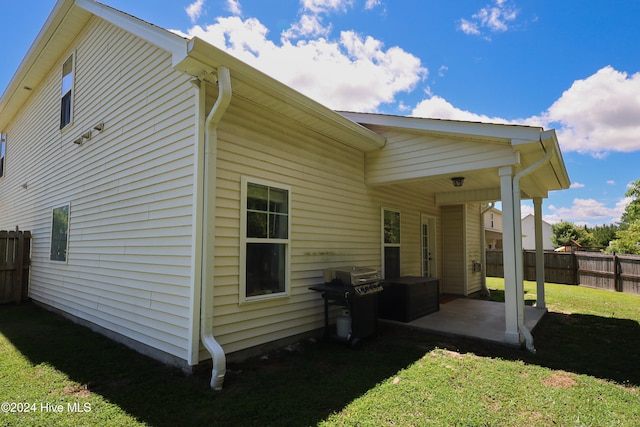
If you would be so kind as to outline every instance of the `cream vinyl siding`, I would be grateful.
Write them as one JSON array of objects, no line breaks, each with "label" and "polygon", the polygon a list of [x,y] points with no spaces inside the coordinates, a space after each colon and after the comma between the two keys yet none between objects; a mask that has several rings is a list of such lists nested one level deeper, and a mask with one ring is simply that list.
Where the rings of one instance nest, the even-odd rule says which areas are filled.
[{"label": "cream vinyl siding", "polygon": [[[371,184],[412,181],[420,178],[445,174],[457,170],[477,170],[504,164],[512,164],[514,156],[512,148],[507,144],[486,142],[482,143],[472,140],[439,137],[428,133],[387,131],[385,135],[387,139],[387,144],[383,149],[367,154],[367,160],[366,183]],[[370,125],[369,128],[377,132],[384,131],[384,127]]]},{"label": "cream vinyl siding", "polygon": [[[34,299],[181,359],[187,359],[190,311],[194,107],[193,92],[186,76],[171,70],[171,58],[167,53],[95,17],[53,68],[41,86],[34,89],[30,100],[8,129],[10,158],[7,180],[0,185],[0,228],[19,227],[33,232],[32,266],[30,296]],[[68,263],[49,262],[51,209],[64,203],[71,203]],[[60,84],[62,64],[75,51],[74,109],[73,122],[60,132]],[[92,131],[92,138],[79,147],[72,142],[101,121],[105,124],[102,132]]]},{"label": "cream vinyl siding", "polygon": [[461,295],[466,295],[466,288],[465,284],[467,279],[466,242],[465,209],[464,205],[442,206],[442,236],[443,258],[442,282],[441,287],[443,293],[447,293]]},{"label": "cream vinyl siding", "polygon": [[[256,107],[249,100],[235,96],[218,129],[215,278],[214,293],[214,334],[228,353],[320,328],[323,324],[323,306],[320,294],[309,290],[309,286],[322,283],[323,270],[330,267],[356,265],[381,269],[381,206],[392,206],[402,212],[402,274],[420,274],[420,246],[419,235],[420,211],[435,213],[431,197],[421,197],[401,187],[369,188],[364,183],[364,154],[319,134],[298,123],[284,122],[278,115]],[[291,189],[291,280],[290,297],[240,304],[238,295],[239,289],[240,244],[239,231],[241,179],[243,175],[285,185]],[[203,350],[200,358],[210,357]]]},{"label": "cream vinyl siding", "polygon": [[466,294],[469,295],[482,290],[482,278],[483,272],[473,272],[473,262],[481,263],[482,259],[481,236],[481,228],[482,218],[480,205],[476,203],[465,204],[466,212],[466,253],[467,285]]}]

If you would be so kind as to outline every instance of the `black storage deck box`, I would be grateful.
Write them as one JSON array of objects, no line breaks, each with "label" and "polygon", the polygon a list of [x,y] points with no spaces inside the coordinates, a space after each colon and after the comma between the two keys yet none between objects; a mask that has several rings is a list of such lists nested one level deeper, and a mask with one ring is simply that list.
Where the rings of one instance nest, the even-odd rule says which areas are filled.
[{"label": "black storage deck box", "polygon": [[409,322],[415,319],[437,311],[439,310],[439,279],[432,278],[408,276],[394,279],[387,279],[382,282],[384,289],[379,295],[378,300],[378,315],[380,318],[405,322]]}]

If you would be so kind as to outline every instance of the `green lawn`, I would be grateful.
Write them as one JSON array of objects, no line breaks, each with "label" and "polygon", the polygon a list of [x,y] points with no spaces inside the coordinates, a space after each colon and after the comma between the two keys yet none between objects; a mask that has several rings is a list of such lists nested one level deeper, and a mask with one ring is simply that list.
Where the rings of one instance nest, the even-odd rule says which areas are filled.
[{"label": "green lawn", "polygon": [[[366,341],[360,350],[352,350],[335,343],[310,341],[229,367],[224,390],[218,394],[208,389],[208,373],[186,376],[30,304],[0,306],[0,402],[8,402],[0,413],[0,426],[117,426],[138,425],[161,426],[310,426],[639,426],[640,418],[640,297],[580,287],[548,284],[546,288],[546,300],[550,311],[534,333],[537,354],[477,342],[427,335],[381,323],[379,337]],[[499,300],[503,294],[502,279],[488,279],[493,299]],[[526,282],[526,300],[535,301],[535,284]]]}]

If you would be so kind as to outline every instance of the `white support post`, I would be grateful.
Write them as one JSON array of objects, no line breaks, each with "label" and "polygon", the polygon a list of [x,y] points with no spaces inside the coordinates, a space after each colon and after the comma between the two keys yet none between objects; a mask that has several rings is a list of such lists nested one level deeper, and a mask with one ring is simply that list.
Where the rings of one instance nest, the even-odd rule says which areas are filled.
[{"label": "white support post", "polygon": [[519,185],[514,183],[513,215],[514,221],[514,246],[516,281],[516,306],[518,318],[518,325],[525,325],[524,310],[524,267],[522,239],[521,205],[520,192],[514,188],[519,189]]},{"label": "white support post", "polygon": [[513,168],[510,166],[499,168],[501,188],[501,196],[503,215],[503,253],[505,296],[505,341],[508,343],[518,345],[520,344],[520,337],[518,325],[518,310],[517,287],[515,230],[513,183]]},{"label": "white support post", "polygon": [[536,269],[537,295],[536,308],[546,309],[545,295],[544,276],[545,267],[544,264],[544,248],[542,224],[542,198],[533,198],[534,210],[535,232],[536,264]]}]

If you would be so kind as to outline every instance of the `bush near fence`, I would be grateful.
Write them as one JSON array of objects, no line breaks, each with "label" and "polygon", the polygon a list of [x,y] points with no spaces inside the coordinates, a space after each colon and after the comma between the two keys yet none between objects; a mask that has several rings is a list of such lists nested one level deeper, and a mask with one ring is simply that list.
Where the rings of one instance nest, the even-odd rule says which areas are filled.
[{"label": "bush near fence", "polygon": [[[640,295],[640,255],[616,255],[593,252],[564,252],[544,251],[545,282],[592,287]],[[486,272],[488,277],[504,277],[503,259],[502,250],[491,250],[486,251]],[[523,256],[524,280],[536,281],[535,275],[536,263],[535,251],[525,249]]]}]

